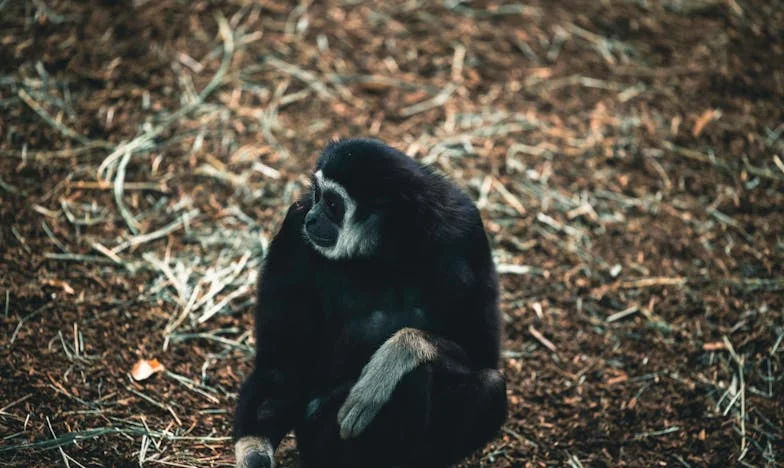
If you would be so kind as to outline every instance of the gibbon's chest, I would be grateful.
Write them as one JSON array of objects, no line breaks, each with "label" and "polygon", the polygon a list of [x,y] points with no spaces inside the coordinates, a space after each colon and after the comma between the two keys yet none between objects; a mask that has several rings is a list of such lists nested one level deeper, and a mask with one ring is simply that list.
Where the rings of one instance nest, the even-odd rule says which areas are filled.
[{"label": "gibbon's chest", "polygon": [[337,342],[343,347],[361,355],[371,353],[398,330],[405,327],[428,329],[430,324],[429,314],[426,308],[420,279],[413,275],[404,275],[378,269],[337,269],[325,273],[322,279],[319,294],[324,320],[337,336]]}]

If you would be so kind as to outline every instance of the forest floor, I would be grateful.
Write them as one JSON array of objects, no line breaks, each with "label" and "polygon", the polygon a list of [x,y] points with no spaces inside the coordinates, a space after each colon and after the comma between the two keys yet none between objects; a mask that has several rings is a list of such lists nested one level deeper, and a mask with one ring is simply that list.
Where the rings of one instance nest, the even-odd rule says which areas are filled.
[{"label": "forest floor", "polygon": [[[36,1],[0,1],[0,466],[232,466],[231,425],[237,390],[251,363],[253,289],[265,245],[275,233],[287,205],[308,187],[307,172],[324,143],[336,136],[376,136],[445,172],[473,196],[481,209],[499,267],[505,328],[503,371],[508,381],[510,415],[499,436],[465,466],[673,466],[780,465],[784,462],[784,5],[779,2],[734,0],[461,2],[279,1]],[[164,369],[141,382],[129,375],[137,360],[155,358]],[[296,466],[295,440],[289,435],[280,450],[281,466]]]}]

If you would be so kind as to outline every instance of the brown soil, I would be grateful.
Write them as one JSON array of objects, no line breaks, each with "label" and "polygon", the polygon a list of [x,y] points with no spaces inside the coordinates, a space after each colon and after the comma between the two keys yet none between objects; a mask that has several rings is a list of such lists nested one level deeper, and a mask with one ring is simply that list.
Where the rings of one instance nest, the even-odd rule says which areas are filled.
[{"label": "brown soil", "polygon": [[[231,412],[252,355],[252,288],[265,242],[274,234],[286,205],[308,184],[304,175],[322,145],[334,136],[375,135],[448,173],[479,201],[501,270],[506,335],[503,368],[509,384],[510,416],[499,437],[467,462],[466,466],[589,465],[675,466],[774,465],[784,463],[784,117],[784,7],[781,2],[735,0],[462,2],[323,2],[159,0],[73,2],[48,0],[28,2],[0,1],[0,421],[1,466],[159,466],[232,466]],[[157,358],[167,370],[138,383],[128,373],[139,358]],[[297,465],[293,439],[281,449],[282,466]]]}]

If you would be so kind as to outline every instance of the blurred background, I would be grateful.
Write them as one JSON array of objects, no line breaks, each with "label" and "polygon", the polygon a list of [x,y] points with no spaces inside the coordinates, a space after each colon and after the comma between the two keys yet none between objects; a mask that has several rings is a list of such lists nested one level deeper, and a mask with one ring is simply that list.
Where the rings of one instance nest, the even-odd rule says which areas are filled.
[{"label": "blurred background", "polygon": [[[254,340],[251,332],[254,282],[266,244],[277,230],[286,207],[307,187],[307,173],[323,144],[338,136],[375,136],[446,173],[474,198],[482,211],[500,273],[505,330],[503,370],[508,382],[511,415],[499,436],[464,466],[673,466],[776,465],[784,462],[784,292],[784,5],[778,1],[711,0],[413,1],[118,1],[0,0],[0,465],[9,466],[232,466],[231,421],[239,385],[250,369]],[[296,466],[295,442],[288,436],[280,450],[281,466]]]}]

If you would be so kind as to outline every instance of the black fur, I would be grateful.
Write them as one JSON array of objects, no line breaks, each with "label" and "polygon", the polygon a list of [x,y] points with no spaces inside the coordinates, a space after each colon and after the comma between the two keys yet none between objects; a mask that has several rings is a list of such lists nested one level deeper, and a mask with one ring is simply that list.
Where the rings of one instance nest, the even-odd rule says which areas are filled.
[{"label": "black fur", "polygon": [[[305,218],[313,203],[311,195],[292,205],[267,254],[259,286],[256,319],[257,352],[255,369],[241,389],[235,424],[235,438],[251,435],[267,437],[275,447],[288,429],[296,429],[302,466],[441,466],[455,462],[485,444],[499,428],[506,416],[505,383],[495,369],[499,360],[500,332],[497,280],[485,231],[479,213],[469,197],[447,180],[402,153],[375,140],[355,139],[336,142],[325,149],[316,166],[325,177],[339,183],[357,203],[357,219],[380,213],[379,240],[372,255],[346,260],[329,260],[314,250],[302,232]],[[354,439],[340,440],[337,414],[372,353],[404,326],[422,330],[438,351],[436,359],[408,373],[394,390],[391,398],[364,432]]]}]

